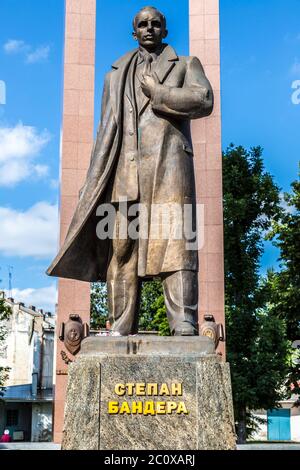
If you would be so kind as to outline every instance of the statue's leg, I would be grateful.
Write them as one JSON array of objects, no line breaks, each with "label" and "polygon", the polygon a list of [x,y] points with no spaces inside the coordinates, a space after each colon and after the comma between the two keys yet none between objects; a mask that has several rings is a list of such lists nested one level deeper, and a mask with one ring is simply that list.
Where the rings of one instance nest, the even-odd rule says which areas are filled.
[{"label": "statue's leg", "polygon": [[[107,287],[108,295],[109,317],[112,333],[118,333],[123,336],[136,333],[138,326],[138,312],[140,293],[140,283],[137,272],[138,254],[138,245],[136,240],[126,239],[120,239],[116,237],[112,240],[111,245],[112,252],[107,274]],[[118,222],[118,212],[116,219]]]},{"label": "statue's leg", "polygon": [[189,335],[197,335],[198,325],[198,273],[193,271],[180,271],[168,274],[164,274],[162,278],[163,284],[165,302],[170,329],[173,335]]}]

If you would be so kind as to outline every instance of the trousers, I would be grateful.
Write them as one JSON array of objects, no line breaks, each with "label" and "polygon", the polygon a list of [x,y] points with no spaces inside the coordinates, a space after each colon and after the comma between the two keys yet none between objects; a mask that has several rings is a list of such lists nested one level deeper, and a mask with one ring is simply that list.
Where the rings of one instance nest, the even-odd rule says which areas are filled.
[{"label": "trousers", "polygon": [[[120,239],[117,237],[111,241],[111,251],[110,260],[108,265],[107,278],[109,317],[112,332],[124,336],[138,333],[139,308],[142,282],[142,278],[138,277],[138,245],[139,241],[128,238],[124,239]],[[162,282],[168,321],[172,335],[197,335],[198,315],[198,273],[194,271],[182,270],[174,272],[159,274]]]}]

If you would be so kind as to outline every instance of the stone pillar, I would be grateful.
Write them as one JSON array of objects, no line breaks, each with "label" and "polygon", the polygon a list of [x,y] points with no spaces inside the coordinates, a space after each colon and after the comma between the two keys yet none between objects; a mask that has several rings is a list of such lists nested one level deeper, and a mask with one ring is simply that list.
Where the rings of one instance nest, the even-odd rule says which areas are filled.
[{"label": "stone pillar", "polygon": [[[94,120],[94,91],[96,0],[66,0],[65,29],[64,80],[61,170],[60,221],[60,243],[63,243],[78,200],[79,190],[83,186],[89,164],[93,142]],[[79,314],[84,322],[89,323],[90,301],[90,283],[59,279],[58,284],[58,305],[56,339],[57,343],[55,399],[54,416],[54,441],[61,443],[67,378],[67,366],[62,359],[61,353],[64,349],[63,343],[58,340],[58,330],[61,322],[67,321],[70,313]],[[66,352],[70,358],[70,353]]]},{"label": "stone pillar", "polygon": [[[212,85],[214,92],[215,102],[213,114],[207,118],[192,122],[192,131],[195,159],[197,202],[204,205],[204,243],[199,252],[200,269],[199,276],[199,290],[200,294],[199,313],[200,323],[205,313],[213,314],[216,321],[225,325],[224,302],[224,263],[223,230],[222,185],[221,121],[220,100],[220,69],[219,0],[189,0],[190,16],[190,54],[199,57],[204,67],[206,74]],[[225,350],[224,343],[220,343],[219,349],[225,358]]]}]

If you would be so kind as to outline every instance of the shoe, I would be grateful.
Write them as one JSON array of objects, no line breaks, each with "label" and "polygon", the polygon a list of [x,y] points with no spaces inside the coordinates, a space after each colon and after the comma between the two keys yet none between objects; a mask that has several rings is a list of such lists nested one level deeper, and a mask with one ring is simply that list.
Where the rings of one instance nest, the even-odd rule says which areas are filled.
[{"label": "shoe", "polygon": [[197,330],[192,325],[176,329],[173,333],[174,336],[197,336],[198,334]]}]

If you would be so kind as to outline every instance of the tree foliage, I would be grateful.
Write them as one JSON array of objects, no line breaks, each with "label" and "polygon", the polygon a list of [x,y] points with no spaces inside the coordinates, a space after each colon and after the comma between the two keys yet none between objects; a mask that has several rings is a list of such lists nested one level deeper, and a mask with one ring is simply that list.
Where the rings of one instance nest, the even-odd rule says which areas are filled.
[{"label": "tree foliage", "polygon": [[[139,330],[148,331],[158,331],[158,334],[165,336],[170,334],[166,313],[163,294],[162,285],[160,280],[149,281],[143,282],[141,293],[139,320]],[[105,328],[105,325],[108,318],[108,308],[106,283],[93,283],[91,291],[91,328],[96,329]]]},{"label": "tree foliage", "polygon": [[260,283],[259,270],[265,232],[269,229],[272,221],[280,217],[280,204],[279,189],[274,182],[272,176],[264,170],[261,147],[251,148],[249,152],[241,146],[237,147],[231,145],[223,155],[224,210],[225,287],[227,339],[227,356],[231,366],[234,404],[239,441],[243,442],[255,424],[251,415],[251,410],[274,408],[283,396],[282,385],[285,380],[288,368],[289,346],[286,336],[286,326],[284,320],[269,315],[266,291]]},{"label": "tree foliage", "polygon": [[269,278],[272,288],[272,313],[278,317],[287,319],[287,329],[288,335],[291,340],[300,339],[300,182],[296,181],[292,183],[292,190],[291,194],[285,193],[284,198],[286,209],[279,221],[274,221],[269,237],[274,240],[274,245],[280,249],[280,266],[281,270],[277,273],[269,272]]},{"label": "tree foliage", "polygon": [[108,319],[108,307],[107,290],[106,283],[102,282],[97,283],[93,283],[91,287],[90,320],[90,327],[97,330],[106,327],[106,322]]},{"label": "tree foliage", "polygon": [[152,306],[154,313],[153,319],[151,325],[151,326],[153,330],[157,330],[159,335],[162,336],[170,336],[171,332],[169,327],[169,323],[167,317],[165,303],[163,294],[161,294],[154,302]]},{"label": "tree foliage", "polygon": [[156,303],[157,299],[163,296],[162,285],[159,280],[149,281],[143,282],[141,296],[140,308],[139,329],[141,330],[148,331],[157,330],[157,326],[153,325],[153,320],[157,312]]},{"label": "tree foliage", "polygon": [[[292,183],[292,190],[290,194],[284,193],[285,210],[280,220],[274,222],[269,237],[280,250],[280,271],[276,272],[272,271],[268,272],[268,278],[266,284],[266,289],[268,289],[270,302],[270,313],[280,319],[285,319],[287,326],[287,333],[288,337],[292,342],[300,339],[300,184],[299,180]],[[292,388],[294,394],[300,396],[300,379],[299,350],[298,355],[290,366],[287,385]],[[295,351],[294,356],[298,354]]]},{"label": "tree foliage", "polygon": [[[12,313],[11,308],[6,305],[5,304],[5,299],[2,293],[0,293],[0,353],[7,335],[7,332],[6,323]],[[8,378],[9,368],[5,367],[0,367],[0,400],[5,390],[4,386],[6,381]]]}]

